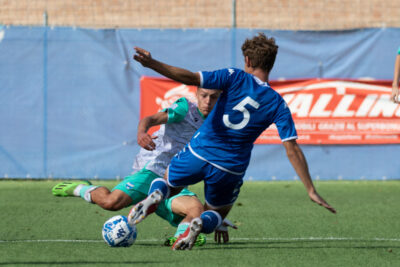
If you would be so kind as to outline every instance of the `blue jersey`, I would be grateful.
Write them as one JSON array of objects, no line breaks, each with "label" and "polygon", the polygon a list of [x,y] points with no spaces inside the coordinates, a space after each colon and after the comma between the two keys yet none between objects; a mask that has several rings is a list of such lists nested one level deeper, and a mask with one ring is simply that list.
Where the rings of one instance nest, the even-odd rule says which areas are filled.
[{"label": "blue jersey", "polygon": [[214,108],[202,125],[194,135],[189,144],[189,148],[195,156],[206,161],[219,168],[239,175],[244,173],[249,163],[254,142],[261,133],[274,122],[276,124],[281,140],[284,141],[297,138],[295,126],[289,109],[284,99],[265,82],[263,82],[258,78],[239,69],[230,68],[209,72],[200,72],[201,82],[200,87],[212,89],[222,89],[223,91],[218,100]]}]

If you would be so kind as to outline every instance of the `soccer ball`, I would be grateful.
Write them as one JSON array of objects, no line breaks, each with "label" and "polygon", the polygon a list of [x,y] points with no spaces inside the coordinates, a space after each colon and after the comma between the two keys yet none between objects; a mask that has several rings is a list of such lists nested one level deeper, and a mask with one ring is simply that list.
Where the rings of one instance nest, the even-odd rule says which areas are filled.
[{"label": "soccer ball", "polygon": [[108,245],[112,247],[128,247],[132,245],[135,241],[137,236],[137,231],[135,225],[129,225],[128,220],[126,216],[117,215],[107,220],[104,224],[102,230],[102,234],[103,238]]}]

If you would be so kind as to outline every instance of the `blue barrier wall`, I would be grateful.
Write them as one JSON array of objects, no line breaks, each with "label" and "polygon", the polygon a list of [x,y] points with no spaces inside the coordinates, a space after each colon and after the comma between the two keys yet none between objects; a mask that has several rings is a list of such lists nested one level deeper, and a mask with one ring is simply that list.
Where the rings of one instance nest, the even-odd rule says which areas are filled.
[{"label": "blue barrier wall", "polygon": [[[260,31],[275,37],[280,48],[275,66],[270,78],[350,78],[371,77],[377,79],[392,79],[395,56],[400,42],[400,29],[371,29],[315,32],[305,31],[275,31],[239,29],[147,30],[130,29],[104,30],[65,28],[26,27],[1,27],[0,35],[0,177],[17,178],[100,178],[109,179],[122,178],[130,173],[133,159],[139,148],[136,142],[136,128],[138,123],[140,102],[139,82],[141,75],[160,76],[132,60],[133,46],[140,46],[151,51],[154,57],[165,62],[192,70],[209,70],[231,66],[243,68],[240,48],[243,41]],[[400,155],[400,145],[338,146],[303,146],[303,150],[309,162],[311,175],[317,179],[394,179],[400,177],[400,165],[396,161]],[[296,179],[295,174],[286,157],[282,145],[256,145],[245,179],[270,180]]]}]

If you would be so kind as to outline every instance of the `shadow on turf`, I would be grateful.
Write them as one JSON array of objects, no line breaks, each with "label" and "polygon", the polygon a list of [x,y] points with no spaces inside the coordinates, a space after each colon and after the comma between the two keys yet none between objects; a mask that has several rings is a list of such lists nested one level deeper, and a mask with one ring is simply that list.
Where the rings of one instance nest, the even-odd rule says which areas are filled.
[{"label": "shadow on turf", "polygon": [[154,261],[103,261],[105,262],[97,261],[89,261],[83,262],[79,261],[59,262],[49,261],[47,262],[43,261],[40,261],[36,262],[0,262],[0,266],[3,265],[12,265],[10,266],[19,265],[73,265],[77,266],[86,265],[110,265],[114,264],[123,265],[139,264],[143,265],[148,264],[159,264],[166,263],[168,262]]},{"label": "shadow on turf", "polygon": [[[205,250],[226,249],[255,249],[259,248],[272,249],[331,249],[329,248],[336,249],[340,248],[345,249],[387,249],[400,248],[400,245],[393,245],[385,244],[379,245],[375,244],[380,241],[353,240],[325,240],[327,241],[312,240],[306,241],[303,240],[299,241],[280,241],[256,242],[252,241],[248,242],[234,242],[224,245],[225,244],[207,243],[213,246],[206,246],[197,249]],[[336,244],[328,244],[333,242],[338,243],[349,243],[347,244],[340,245]],[[365,243],[371,243],[364,245],[359,244],[360,242]],[[323,245],[320,243],[324,243]]]}]

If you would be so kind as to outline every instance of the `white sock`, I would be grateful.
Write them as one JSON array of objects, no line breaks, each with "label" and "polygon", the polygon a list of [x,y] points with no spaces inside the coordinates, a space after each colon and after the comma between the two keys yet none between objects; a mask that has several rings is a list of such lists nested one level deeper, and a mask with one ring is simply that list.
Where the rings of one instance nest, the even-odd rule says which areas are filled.
[{"label": "white sock", "polygon": [[74,189],[73,194],[75,196],[80,197],[80,192],[81,188],[86,184],[80,184]]}]

